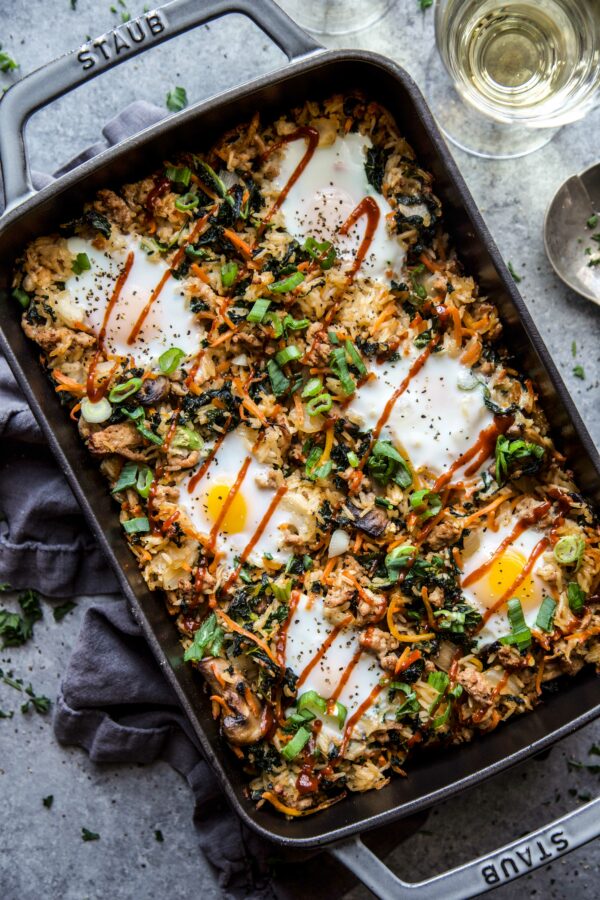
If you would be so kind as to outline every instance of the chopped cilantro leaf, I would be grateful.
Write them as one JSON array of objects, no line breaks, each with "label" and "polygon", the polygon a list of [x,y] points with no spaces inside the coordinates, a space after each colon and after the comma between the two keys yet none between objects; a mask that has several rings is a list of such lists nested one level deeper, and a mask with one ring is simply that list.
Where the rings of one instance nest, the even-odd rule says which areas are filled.
[{"label": "chopped cilantro leaf", "polygon": [[577,365],[573,367],[573,375],[578,378],[582,380],[586,379],[585,378],[585,372],[583,366],[579,365]]},{"label": "chopped cilantro leaf", "polygon": [[19,64],[11,57],[5,52],[1,50],[1,43],[0,46],[0,72],[4,73],[8,73],[14,70],[19,67]]},{"label": "chopped cilantro leaf", "polygon": [[522,277],[516,272],[511,261],[508,261],[508,262],[507,266],[510,273],[516,283],[520,283],[522,281]]}]

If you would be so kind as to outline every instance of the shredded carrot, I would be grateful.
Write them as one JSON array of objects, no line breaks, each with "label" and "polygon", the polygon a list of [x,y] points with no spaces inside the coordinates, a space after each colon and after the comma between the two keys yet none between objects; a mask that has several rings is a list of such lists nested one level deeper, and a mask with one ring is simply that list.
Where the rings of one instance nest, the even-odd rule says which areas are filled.
[{"label": "shredded carrot", "polygon": [[536,693],[539,695],[541,692],[541,687],[545,664],[545,657],[542,657],[541,661],[536,674],[535,685]]},{"label": "shredded carrot", "polygon": [[59,386],[54,389],[58,392],[63,391],[68,391],[78,396],[84,396],[86,392],[86,387],[68,376],[64,375],[59,369],[53,369],[52,374],[53,378],[59,382]]},{"label": "shredded carrot", "polygon": [[331,557],[328,561],[323,572],[323,580],[327,585],[329,577],[333,570],[337,561],[337,557]]},{"label": "shredded carrot", "polygon": [[373,602],[366,592],[362,585],[358,581],[349,571],[343,571],[342,576],[352,583],[358,592],[361,599],[369,605],[373,606]]},{"label": "shredded carrot", "polygon": [[459,310],[455,306],[450,306],[448,309],[453,321],[453,336],[457,347],[460,348],[462,344],[462,324]]},{"label": "shredded carrot", "polygon": [[216,703],[221,706],[224,711],[229,715],[233,715],[231,708],[223,698],[216,694],[211,695],[209,699],[214,703]]},{"label": "shredded carrot", "polygon": [[463,527],[466,528],[474,521],[478,518],[494,511],[505,501],[510,498],[511,494],[506,494],[497,498],[485,506],[470,515],[463,520]]},{"label": "shredded carrot", "polygon": [[593,627],[583,631],[575,632],[566,636],[567,641],[579,640],[584,641],[590,637],[596,634],[600,634],[600,627]]},{"label": "shredded carrot", "polygon": [[193,274],[201,280],[205,284],[210,284],[210,280],[208,275],[204,269],[195,262],[191,264],[190,268]]},{"label": "shredded carrot", "polygon": [[474,365],[480,357],[482,350],[482,344],[478,337],[471,337],[464,352],[460,358],[460,362],[465,365]]},{"label": "shredded carrot", "polygon": [[390,633],[400,642],[405,643],[410,643],[419,641],[430,640],[436,637],[435,633],[427,633],[415,635],[409,635],[400,633],[396,627],[393,618],[395,610],[399,603],[399,598],[395,598],[388,606],[387,615],[387,622]]},{"label": "shredded carrot", "polygon": [[76,421],[77,421],[77,412],[80,410],[81,406],[81,402],[78,402],[78,403],[74,405],[70,412],[69,416],[70,416],[71,420]]},{"label": "shredded carrot", "polygon": [[260,647],[275,664],[280,669],[280,663],[271,650],[266,642],[256,635],[240,626],[225,613],[224,611],[217,607],[215,611],[218,616],[222,618],[225,623],[234,631],[246,637],[255,643]]},{"label": "shredded carrot", "polygon": [[356,554],[360,551],[363,539],[363,535],[358,531],[357,532],[353,548],[353,553]]},{"label": "shredded carrot", "polygon": [[376,334],[384,323],[386,321],[391,318],[395,310],[396,306],[395,301],[391,301],[393,302],[387,304],[377,318],[371,330],[372,335]]},{"label": "shredded carrot", "polygon": [[421,262],[425,265],[428,270],[433,273],[440,271],[441,267],[439,264],[431,260],[427,255],[423,253],[419,258]]},{"label": "shredded carrot", "polygon": [[355,469],[349,477],[348,481],[349,489],[351,493],[356,493],[359,489],[363,479],[363,473],[359,469]]},{"label": "shredded carrot", "polygon": [[211,342],[210,346],[213,348],[220,345],[228,340],[236,333],[237,329],[233,330],[230,330],[219,336],[218,338]]},{"label": "shredded carrot", "polygon": [[148,234],[151,236],[156,232],[157,226],[155,219],[150,219],[146,226],[147,228]]},{"label": "shredded carrot", "polygon": [[435,629],[436,624],[431,605],[429,598],[428,590],[426,586],[422,586],[421,593],[422,600],[426,610],[428,622],[431,628]]},{"label": "shredded carrot", "polygon": [[395,674],[399,674],[408,668],[422,656],[418,649],[414,649],[411,651],[409,647],[406,647],[399,658],[395,668]]},{"label": "shredded carrot", "polygon": [[285,815],[297,817],[302,815],[302,811],[295,809],[284,804],[277,798],[275,794],[269,791],[267,791],[262,794],[262,799],[264,799],[271,803],[278,811],[285,814]]},{"label": "shredded carrot", "polygon": [[326,463],[329,460],[331,451],[333,444],[333,426],[330,426],[326,431],[325,443],[323,453],[319,460],[319,464],[322,465]]},{"label": "shredded carrot", "polygon": [[462,558],[459,547],[454,546],[452,549],[452,553],[455,565],[461,571],[463,563]]},{"label": "shredded carrot", "polygon": [[252,248],[234,231],[228,228],[223,228],[223,234],[233,245],[238,250],[239,250],[242,256],[247,259],[251,259],[252,255]]},{"label": "shredded carrot", "polygon": [[411,652],[409,647],[405,647],[398,659],[396,663],[395,670],[395,674],[402,670],[406,659]]},{"label": "shredded carrot", "polygon": [[255,417],[259,419],[263,425],[267,425],[268,424],[263,414],[256,404],[248,394],[239,378],[233,378],[233,384],[242,396],[242,405]]}]

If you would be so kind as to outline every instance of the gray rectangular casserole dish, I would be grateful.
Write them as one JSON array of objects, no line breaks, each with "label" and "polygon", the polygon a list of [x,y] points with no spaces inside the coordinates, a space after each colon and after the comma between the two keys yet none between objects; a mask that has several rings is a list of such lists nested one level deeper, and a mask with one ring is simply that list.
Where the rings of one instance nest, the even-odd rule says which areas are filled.
[{"label": "gray rectangular casserole dish", "polygon": [[[37,350],[20,329],[18,307],[8,299],[13,261],[26,242],[72,216],[98,188],[130,179],[158,164],[175,149],[208,145],[217,135],[258,110],[266,118],[307,99],[358,87],[390,109],[421,161],[435,176],[435,189],[444,206],[447,228],[466,268],[502,312],[507,343],[536,382],[554,437],[586,494],[600,505],[600,458],[576,410],[415,84],[401,68],[379,55],[354,51],[325,52],[270,0],[176,0],[92,41],[24,78],[8,91],[0,104],[0,152],[7,209],[0,222],[0,345],[122,588],[160,664],[178,696],[205,753],[235,810],[248,826],[278,844],[301,848],[335,844],[331,851],[379,896],[471,897],[528,872],[600,834],[600,799],[495,853],[418,885],[403,884],[355,837],[362,831],[390,823],[476,784],[544,748],[600,715],[600,681],[591,672],[574,679],[535,712],[472,744],[414,760],[407,780],[396,779],[382,791],[354,795],[317,815],[287,821],[267,807],[259,810],[244,795],[245,780],[235,760],[220,741],[200,682],[183,662],[178,636],[161,598],[147,589],[122,536],[116,510],[96,466],[87,453],[38,362]],[[29,178],[22,131],[30,114],[56,97],[148,47],[228,12],[240,12],[252,18],[293,60],[285,69],[196,105],[99,155],[35,194]]]}]

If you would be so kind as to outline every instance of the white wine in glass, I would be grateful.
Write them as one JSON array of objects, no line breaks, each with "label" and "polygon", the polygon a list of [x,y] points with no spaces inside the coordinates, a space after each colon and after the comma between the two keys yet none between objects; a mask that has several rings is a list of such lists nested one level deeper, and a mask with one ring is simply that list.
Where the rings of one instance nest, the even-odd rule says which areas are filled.
[{"label": "white wine in glass", "polygon": [[439,79],[434,86],[434,110],[446,135],[461,147],[483,156],[518,156],[543,146],[554,134],[556,128],[583,117],[594,104],[600,82],[600,0],[437,0],[435,12],[436,44],[450,79]]}]

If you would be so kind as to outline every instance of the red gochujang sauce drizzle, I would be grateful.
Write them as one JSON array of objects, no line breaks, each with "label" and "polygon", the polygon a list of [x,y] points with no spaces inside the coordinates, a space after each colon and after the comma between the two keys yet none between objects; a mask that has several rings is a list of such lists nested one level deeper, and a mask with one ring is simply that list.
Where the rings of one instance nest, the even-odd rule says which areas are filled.
[{"label": "red gochujang sauce drizzle", "polygon": [[506,432],[514,420],[512,416],[495,416],[492,424],[480,432],[477,442],[457,459],[446,472],[439,476],[432,489],[436,493],[451,480],[452,476],[459,468],[475,459],[465,471],[465,475],[469,476],[475,473],[483,463],[490,455],[496,444],[497,437]]},{"label": "red gochujang sauce drizzle", "polygon": [[160,177],[155,183],[153,187],[149,192],[146,199],[145,204],[146,209],[153,215],[156,201],[167,192],[170,186],[170,181],[165,177]]},{"label": "red gochujang sauce drizzle", "polygon": [[335,705],[342,692],[349,680],[353,671],[360,659],[363,651],[359,648],[354,654],[352,658],[346,667],[334,691],[328,701],[328,714],[332,714],[335,708]]},{"label": "red gochujang sauce drizzle", "polygon": [[98,348],[88,370],[86,388],[88,399],[92,402],[97,402],[104,397],[108,390],[110,379],[106,379],[98,385],[95,378],[96,370],[99,361],[104,352],[104,343],[109,320],[113,310],[119,299],[120,295],[134,262],[134,252],[129,252],[124,267],[117,279],[110,299],[105,310],[102,326],[98,336]]},{"label": "red gochujang sauce drizzle", "polygon": [[296,686],[298,688],[302,685],[310,673],[324,656],[344,627],[350,623],[353,617],[349,615],[338,625],[334,627],[321,646],[313,658],[307,664],[300,674]]},{"label": "red gochujang sauce drizzle", "polygon": [[229,577],[223,586],[222,590],[225,594],[235,581],[247,559],[264,532],[272,515],[287,491],[286,485],[281,485],[275,494],[265,514],[259,524],[252,538],[240,556],[238,565]]},{"label": "red gochujang sauce drizzle", "polygon": [[360,268],[368,252],[377,228],[380,217],[380,210],[378,205],[374,198],[366,195],[356,207],[339,229],[339,235],[346,235],[359,219],[366,215],[367,223],[364,235],[356,254],[355,259],[347,275],[349,281],[353,281],[352,280]]},{"label": "red gochujang sauce drizzle", "polygon": [[389,679],[382,679],[372,690],[368,697],[363,701],[353,715],[349,719],[346,725],[339,751],[338,758],[342,758],[345,752],[355,726],[364,714],[374,703],[380,693],[389,683]]},{"label": "red gochujang sauce drizzle", "polygon": [[263,219],[258,229],[258,237],[262,235],[266,226],[277,210],[281,207],[292,188],[306,168],[318,145],[320,137],[318,130],[310,126],[301,126],[292,133],[281,138],[263,155],[263,160],[267,159],[270,155],[286,144],[302,138],[307,141],[306,151],[285,185]]},{"label": "red gochujang sauce drizzle", "polygon": [[128,337],[127,342],[130,346],[134,344],[140,332],[152,306],[161,293],[164,286],[171,276],[173,271],[176,270],[184,258],[186,247],[193,243],[200,232],[207,223],[211,215],[217,210],[215,206],[200,219],[196,223],[185,243],[180,247],[174,257],[171,266],[163,274],[159,282],[153,290],[149,299],[144,308],[138,317]]}]

